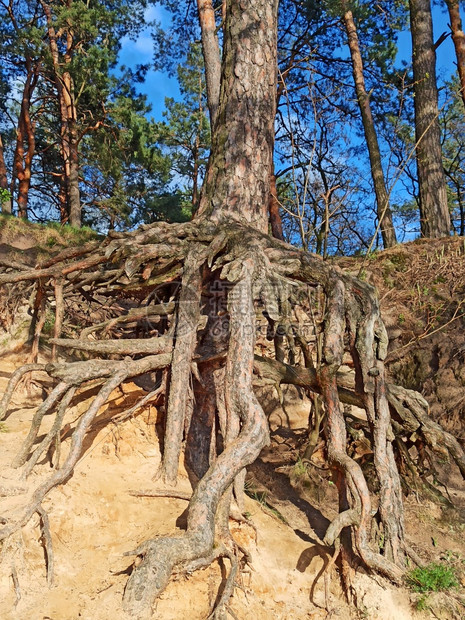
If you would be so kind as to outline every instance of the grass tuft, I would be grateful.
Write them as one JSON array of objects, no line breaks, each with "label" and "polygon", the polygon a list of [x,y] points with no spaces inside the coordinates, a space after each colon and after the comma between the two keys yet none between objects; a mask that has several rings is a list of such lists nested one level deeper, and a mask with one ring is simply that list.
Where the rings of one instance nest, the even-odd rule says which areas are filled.
[{"label": "grass tuft", "polygon": [[408,584],[413,591],[422,593],[429,592],[433,592],[446,591],[459,585],[453,568],[442,563],[431,563],[424,567],[417,567],[409,573],[406,578]]}]

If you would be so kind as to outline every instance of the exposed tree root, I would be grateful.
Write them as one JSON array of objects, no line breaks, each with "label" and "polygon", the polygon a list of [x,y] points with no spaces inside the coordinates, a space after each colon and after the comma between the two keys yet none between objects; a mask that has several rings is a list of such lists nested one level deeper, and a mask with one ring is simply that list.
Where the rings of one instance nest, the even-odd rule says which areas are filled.
[{"label": "exposed tree root", "polygon": [[37,510],[40,517],[41,529],[41,534],[46,555],[47,575],[47,582],[49,587],[53,586],[54,576],[54,562],[53,547],[48,516],[45,510],[40,505]]},{"label": "exposed tree root", "polygon": [[0,403],[0,421],[4,419],[6,415],[8,406],[15,390],[23,377],[29,373],[36,371],[44,370],[45,366],[44,364],[28,364],[19,368],[15,371],[10,379],[9,383]]},{"label": "exposed tree root", "polygon": [[[404,537],[401,486],[392,444],[416,432],[430,449],[453,458],[465,476],[465,454],[456,440],[429,419],[427,404],[417,393],[385,383],[384,369],[387,341],[374,290],[365,283],[335,270],[319,259],[235,222],[214,225],[206,220],[176,225],[156,224],[125,235],[113,233],[104,243],[61,254],[39,268],[15,272],[7,265],[0,282],[41,281],[42,297],[38,313],[48,312],[55,300],[56,328],[51,343],[58,361],[47,364],[30,364],[15,372],[0,405],[0,420],[5,416],[12,393],[26,373],[42,371],[56,384],[34,416],[29,433],[13,463],[26,477],[60,436],[73,396],[90,384],[100,386],[87,411],[78,419],[64,463],[60,466],[56,454],[53,473],[37,487],[28,503],[0,528],[0,541],[10,536],[39,511],[50,579],[53,569],[50,527],[40,504],[52,488],[67,481],[81,455],[84,437],[112,392],[126,380],[149,373],[157,377],[152,389],[113,421],[121,421],[155,400],[166,405],[165,445],[160,473],[169,486],[175,484],[184,439],[194,491],[189,500],[187,530],[184,534],[145,541],[132,554],[139,556],[124,592],[124,608],[135,618],[149,615],[152,604],[166,586],[173,571],[194,570],[220,556],[229,558],[232,567],[212,617],[219,618],[228,605],[238,567],[229,532],[231,501],[234,496],[241,512],[245,467],[254,461],[268,440],[268,423],[252,388],[253,382],[265,380],[274,385],[290,383],[319,393],[324,408],[327,455],[339,492],[339,515],[327,529],[325,543],[332,546],[340,538],[343,559],[354,553],[368,567],[399,583],[407,553]],[[370,536],[374,510],[367,483],[360,465],[348,455],[343,403],[364,408],[368,417],[361,431],[371,443],[380,490],[377,511],[384,542],[382,550]],[[264,325],[266,333],[280,325],[285,330],[276,337],[275,359],[256,355],[256,340],[266,342],[259,329]],[[41,442],[36,441],[45,415],[55,411],[54,423]],[[81,361],[62,362],[57,353],[75,351]],[[318,368],[313,362],[313,341],[321,342]],[[340,366],[349,358],[356,372],[340,373]],[[300,320],[303,314],[314,317],[305,327]],[[37,342],[43,322],[38,315],[36,332]]]},{"label": "exposed tree root", "polygon": [[[405,437],[415,432],[422,436],[429,448],[443,458],[452,457],[465,480],[465,452],[457,440],[440,426],[432,421],[428,414],[428,403],[419,393],[393,384],[387,383],[386,388],[386,397],[390,407],[391,419],[396,430],[396,435]],[[321,387],[314,369],[291,366],[272,359],[255,355],[255,367],[259,375],[282,384],[289,384],[307,388],[321,395]],[[364,408],[363,398],[355,391],[355,375],[346,372],[337,374],[338,397],[341,403]]]},{"label": "exposed tree root", "polygon": [[[252,380],[254,345],[255,317],[252,299],[252,283],[253,267],[248,260],[243,267],[245,273],[232,289],[236,293],[229,298],[228,308],[230,316],[230,342],[227,360],[231,360],[226,372],[226,382],[230,373],[234,373],[235,382],[231,388],[229,406],[240,415],[243,426],[237,439],[226,447],[198,484],[189,506],[187,532],[183,537],[167,538],[148,541],[137,552],[143,554],[143,560],[134,570],[125,589],[124,600],[125,609],[135,616],[145,613],[165,587],[174,568],[181,563],[189,562],[210,554],[214,543],[214,525],[216,510],[223,494],[233,482],[238,472],[255,460],[264,444],[268,441],[267,420],[252,391]],[[158,561],[163,556],[164,562]]]}]

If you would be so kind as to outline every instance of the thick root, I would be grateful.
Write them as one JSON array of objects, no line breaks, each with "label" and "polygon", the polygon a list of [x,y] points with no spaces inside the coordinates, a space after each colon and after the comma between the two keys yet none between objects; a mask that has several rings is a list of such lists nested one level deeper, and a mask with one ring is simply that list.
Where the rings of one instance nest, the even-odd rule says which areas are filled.
[{"label": "thick root", "polygon": [[235,379],[225,405],[238,412],[242,423],[242,428],[236,440],[227,446],[197,485],[189,506],[187,532],[183,537],[166,538],[145,542],[137,553],[143,556],[140,564],[136,566],[128,581],[124,595],[124,608],[134,617],[143,617],[166,586],[173,570],[178,565],[210,555],[213,547],[215,516],[220,499],[242,469],[256,459],[261,449],[268,442],[268,427],[265,415],[252,391],[252,380],[255,331],[255,317],[251,292],[253,268],[249,264],[242,279],[234,286],[229,308],[231,325],[226,375],[226,386],[233,373]]}]

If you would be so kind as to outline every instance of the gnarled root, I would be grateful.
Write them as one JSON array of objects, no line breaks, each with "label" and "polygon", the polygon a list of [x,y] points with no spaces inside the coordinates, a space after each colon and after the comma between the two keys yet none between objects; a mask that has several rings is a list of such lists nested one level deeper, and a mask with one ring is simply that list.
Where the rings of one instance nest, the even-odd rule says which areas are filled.
[{"label": "gnarled root", "polygon": [[[201,221],[178,225],[156,224],[128,234],[112,233],[105,242],[75,251],[65,251],[38,269],[0,275],[0,284],[40,279],[46,308],[55,294],[68,307],[74,299],[81,331],[78,338],[64,315],[50,342],[61,350],[77,351],[83,361],[27,366],[14,374],[0,406],[0,420],[21,377],[31,371],[44,370],[57,384],[35,415],[30,431],[14,463],[27,475],[58,436],[73,395],[90,382],[100,387],[96,397],[76,425],[66,461],[38,487],[22,512],[0,530],[0,539],[6,538],[27,522],[50,490],[70,477],[81,453],[84,436],[114,388],[128,378],[166,368],[163,382],[122,415],[129,415],[152,398],[164,398],[167,412],[162,474],[167,483],[175,484],[182,443],[186,438],[186,461],[195,461],[194,490],[189,507],[186,534],[146,541],[132,553],[141,557],[128,580],[123,604],[132,617],[143,617],[166,586],[174,570],[193,570],[222,555],[230,558],[232,569],[215,613],[225,606],[234,586],[235,562],[228,545],[230,504],[233,492],[240,508],[244,468],[255,460],[268,439],[267,420],[252,390],[253,372],[274,384],[291,383],[321,394],[326,415],[327,453],[339,491],[339,515],[328,528],[325,540],[330,546],[340,538],[343,567],[353,552],[368,566],[397,582],[402,574],[405,549],[400,484],[392,448],[394,433],[420,433],[426,445],[443,454],[450,453],[465,476],[465,457],[459,443],[428,418],[426,402],[418,394],[384,383],[384,362],[387,341],[374,291],[365,283],[341,273],[319,259],[232,221],[213,226],[210,222]],[[384,549],[375,546],[369,535],[373,512],[367,481],[358,463],[347,453],[346,428],[341,402],[364,408],[380,487],[378,514],[383,528]],[[290,332],[277,338],[276,359],[254,356],[256,312],[271,326],[290,326],[297,305],[320,315],[313,323],[312,338],[323,343],[319,368],[314,368],[310,342]],[[219,283],[228,306],[208,313],[208,300],[215,295],[211,283]],[[56,409],[56,419],[43,441],[36,445],[43,416]],[[94,325],[80,309],[83,298],[96,314]],[[341,364],[349,354],[356,373],[340,373]],[[295,341],[304,353],[304,366],[295,365]],[[217,339],[213,327],[219,324],[224,331]],[[316,310],[320,299],[325,297],[324,311]],[[181,285],[173,280],[182,273]],[[316,295],[309,301],[309,290]]]},{"label": "gnarled root", "polygon": [[241,470],[256,459],[261,449],[268,442],[268,430],[266,417],[252,390],[252,378],[255,335],[255,317],[252,299],[252,266],[248,264],[243,266],[245,273],[232,289],[228,306],[230,317],[230,337],[226,368],[225,384],[229,386],[226,407],[237,412],[242,422],[242,427],[237,439],[227,446],[197,485],[189,506],[187,532],[183,537],[164,538],[143,543],[137,554],[142,555],[142,561],[134,570],[128,581],[124,595],[124,608],[134,617],[143,617],[167,584],[173,570],[177,566],[211,554],[215,536],[215,515],[221,498]]},{"label": "gnarled root", "polygon": [[[107,378],[88,409],[81,417],[71,437],[71,446],[65,462],[35,490],[29,502],[15,519],[0,530],[0,540],[5,539],[27,523],[31,517],[39,508],[43,500],[52,488],[66,481],[73,471],[82,451],[83,441],[88,430],[100,409],[107,401],[114,389],[129,377],[160,368],[164,367],[169,364],[171,357],[170,353],[157,356],[149,356],[140,360],[128,362],[107,362],[95,363],[86,369],[85,379]],[[63,379],[67,378],[69,382],[62,380],[39,409],[34,418],[28,438],[22,447],[16,461],[20,465],[27,461],[30,449],[38,432],[41,420],[45,412],[63,398],[62,404],[58,407],[57,420],[61,419],[74,391],[73,385],[76,381],[76,364],[49,366],[49,371],[54,377],[53,370]],[[35,450],[31,458],[35,463],[58,429],[54,424],[52,429],[40,445]],[[31,470],[27,465],[26,474]]]},{"label": "gnarled root", "polygon": [[[340,512],[336,527],[330,525],[330,532],[326,539],[328,543],[338,537],[343,528],[350,525],[353,529],[356,548],[361,558],[368,567],[385,575],[395,582],[399,582],[403,571],[393,562],[398,561],[397,555],[393,561],[374,552],[369,546],[369,534],[371,523],[371,502],[368,487],[359,465],[346,454],[346,427],[338,396],[336,376],[337,370],[342,363],[345,307],[346,307],[345,290],[342,280],[333,283],[329,296],[327,324],[325,328],[324,355],[324,363],[320,372],[320,382],[324,401],[326,405],[328,422],[328,460],[337,473],[336,480],[339,492]],[[381,468],[377,467],[381,485],[389,485],[391,481],[385,481]],[[392,532],[389,515],[386,521],[386,531]],[[379,420],[373,419],[373,425],[381,425]],[[380,447],[375,443],[375,451]],[[397,541],[392,541],[393,547]],[[367,335],[362,333],[362,337]]]}]

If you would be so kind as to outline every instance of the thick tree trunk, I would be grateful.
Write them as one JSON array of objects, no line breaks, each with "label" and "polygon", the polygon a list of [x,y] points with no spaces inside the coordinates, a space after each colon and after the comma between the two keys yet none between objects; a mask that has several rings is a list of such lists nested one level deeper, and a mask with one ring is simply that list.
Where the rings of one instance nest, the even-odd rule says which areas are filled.
[{"label": "thick tree trunk", "polygon": [[[7,172],[4,156],[3,142],[0,134],[0,189],[7,191],[9,191],[9,188]],[[12,214],[12,203],[11,198],[7,198],[9,199],[4,199],[1,205],[2,212],[6,214]]]},{"label": "thick tree trunk", "polygon": [[[221,74],[221,61],[219,44],[216,29],[215,14],[211,0],[197,0],[198,11],[202,35],[202,47],[205,65],[208,105],[210,113],[210,122],[213,135],[214,125],[216,121],[218,110],[220,94]],[[276,195],[276,182],[274,174],[274,166],[272,165],[270,177],[269,221],[273,237],[284,240],[281,217],[279,211],[279,205]],[[223,3],[223,14],[226,8],[226,3]]]},{"label": "thick tree trunk", "polygon": [[[371,173],[376,196],[377,212],[383,243],[385,248],[393,247],[397,242],[396,235],[392,219],[392,214],[389,203],[389,198],[385,183],[378,140],[370,105],[370,98],[366,90],[363,69],[363,62],[360,50],[356,27],[351,10],[344,10],[344,23],[347,34],[352,63],[354,82],[364,130],[366,142],[369,154]],[[344,7],[347,2],[343,2]]]},{"label": "thick tree trunk", "polygon": [[264,232],[268,231],[268,206],[273,156],[275,107],[276,101],[276,75],[277,0],[261,4],[256,0],[247,0],[242,3],[234,1],[227,4],[224,37],[221,90],[217,122],[212,139],[212,150],[197,217],[207,217],[217,223],[226,218],[238,220]]},{"label": "thick tree trunk", "polygon": [[457,62],[457,69],[461,87],[461,95],[465,107],[465,34],[463,30],[462,22],[460,12],[459,0],[445,0],[449,12],[450,26],[456,54]]},{"label": "thick tree trunk", "polygon": [[443,168],[438,105],[438,96],[436,78],[436,57],[434,45],[430,0],[409,0],[412,43],[414,86],[416,156],[419,187],[419,201],[421,224],[421,234],[425,237],[438,237],[450,235],[450,217],[447,198],[445,177]]}]

